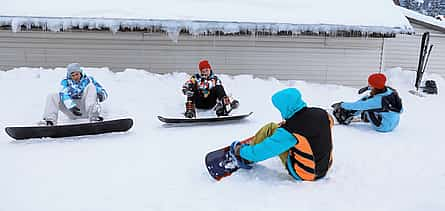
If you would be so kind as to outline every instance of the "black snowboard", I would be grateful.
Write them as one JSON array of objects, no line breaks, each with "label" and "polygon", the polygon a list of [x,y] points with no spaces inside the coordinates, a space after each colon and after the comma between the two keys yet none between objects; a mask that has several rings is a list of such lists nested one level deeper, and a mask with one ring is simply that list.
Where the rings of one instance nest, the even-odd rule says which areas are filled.
[{"label": "black snowboard", "polygon": [[124,119],[119,119],[100,122],[89,123],[75,124],[64,125],[48,126],[42,126],[6,127],[5,130],[7,134],[13,138],[18,140],[22,139],[37,138],[49,137],[53,138],[66,137],[88,135],[93,135],[114,132],[122,132],[127,131],[131,128],[133,124],[133,120],[130,118],[126,118]]},{"label": "black snowboard", "polygon": [[168,117],[158,116],[159,120],[165,123],[197,123],[216,122],[221,121],[236,120],[240,120],[245,118],[251,115],[254,112],[249,112],[251,113],[242,114],[238,114],[226,116],[212,117],[199,117],[195,118],[177,117],[172,118]]}]

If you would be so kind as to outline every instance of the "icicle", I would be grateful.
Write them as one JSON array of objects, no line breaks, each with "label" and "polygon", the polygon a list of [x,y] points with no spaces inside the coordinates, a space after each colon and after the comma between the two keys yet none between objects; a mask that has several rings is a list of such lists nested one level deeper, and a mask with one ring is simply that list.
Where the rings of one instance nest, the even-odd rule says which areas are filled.
[{"label": "icicle", "polygon": [[13,18],[11,22],[11,28],[12,32],[20,32],[21,30],[21,25],[23,21],[24,23],[23,19],[19,18]]}]

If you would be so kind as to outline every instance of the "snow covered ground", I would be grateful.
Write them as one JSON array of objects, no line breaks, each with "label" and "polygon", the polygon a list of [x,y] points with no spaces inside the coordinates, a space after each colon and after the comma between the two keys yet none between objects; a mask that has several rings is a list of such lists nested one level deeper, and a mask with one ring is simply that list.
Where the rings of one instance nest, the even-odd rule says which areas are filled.
[{"label": "snow covered ground", "polygon": [[[445,143],[442,137],[445,97],[441,94],[445,81],[437,75],[425,75],[424,78],[437,80],[440,95],[420,98],[407,93],[414,81],[415,73],[396,68],[386,72],[390,85],[398,89],[403,101],[405,110],[398,128],[390,133],[378,133],[362,123],[349,126],[334,126],[334,166],[325,178],[315,182],[296,182],[289,177],[277,157],[260,163],[251,171],[240,170],[230,177],[218,182],[213,181],[207,174],[203,161],[206,152],[254,134],[259,127],[268,122],[280,120],[280,115],[270,102],[271,95],[278,90],[288,87],[297,87],[302,91],[304,100],[311,106],[327,107],[334,102],[358,99],[355,88],[333,85],[314,84],[301,81],[280,81],[273,79],[261,79],[248,75],[229,76],[220,75],[227,91],[240,100],[241,106],[238,112],[254,111],[253,115],[248,120],[229,124],[206,125],[190,127],[165,127],[155,117],[160,114],[179,114],[184,108],[180,87],[189,76],[183,72],[163,75],[149,73],[142,70],[130,70],[114,73],[105,68],[101,69],[86,68],[86,73],[92,75],[108,89],[110,97],[103,105],[106,119],[128,116],[134,117],[135,125],[128,133],[58,139],[41,139],[14,141],[3,132],[0,133],[0,210],[17,211],[43,210],[48,211],[71,210],[194,210],[356,210],[445,210],[445,178]],[[19,68],[0,73],[1,102],[0,107],[0,128],[12,125],[33,124],[40,120],[47,93],[58,91],[58,84],[65,74],[64,68],[48,69]],[[64,117],[61,122],[69,122]]]}]

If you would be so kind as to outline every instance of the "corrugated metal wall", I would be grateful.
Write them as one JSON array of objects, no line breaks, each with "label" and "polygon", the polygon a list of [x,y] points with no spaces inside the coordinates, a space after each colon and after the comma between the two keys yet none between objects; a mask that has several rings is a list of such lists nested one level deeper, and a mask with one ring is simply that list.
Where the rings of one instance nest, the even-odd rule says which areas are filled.
[{"label": "corrugated metal wall", "polygon": [[[183,72],[194,73],[197,69],[197,64],[200,59],[209,59],[216,73],[235,75],[240,74],[251,74],[258,77],[274,77],[280,79],[288,79],[303,80],[321,83],[330,83],[357,86],[363,85],[363,81],[369,73],[378,71],[382,62],[384,68],[399,67],[415,71],[417,67],[421,35],[399,35],[395,38],[330,37],[304,36],[287,37],[271,36],[180,36],[177,43],[173,42],[168,36],[157,33],[128,32],[113,34],[109,32],[21,32],[15,33],[0,30],[0,70],[8,70],[15,67],[63,67],[72,62],[78,62],[87,67],[108,67],[114,71],[120,71],[126,68],[133,68],[144,69],[154,73]],[[445,36],[432,33],[430,43],[435,46],[431,55],[427,71],[438,73],[445,77]]]},{"label": "corrugated metal wall", "polygon": [[180,36],[177,43],[173,42],[168,36],[156,33],[150,34],[139,32],[129,32],[113,34],[106,32],[23,32],[13,33],[9,31],[0,31],[0,70],[6,70],[16,67],[62,67],[71,62],[78,62],[87,67],[108,67],[114,71],[120,71],[126,68],[138,68],[157,73],[163,73],[179,71],[191,73],[196,71],[198,61],[204,58],[209,59],[213,68],[217,73],[230,74],[250,74],[260,77],[274,77],[280,79],[287,79],[304,80],[322,83],[332,83],[356,86],[363,84],[363,79],[371,72],[379,70],[381,59],[382,38],[315,37],[303,36],[290,37],[268,36]]},{"label": "corrugated metal wall", "polygon": [[[384,64],[385,68],[397,67],[401,67],[406,70],[411,70],[416,71],[418,66],[422,33],[419,33],[415,35],[400,35],[395,39],[385,39],[384,50]],[[439,74],[443,77],[445,77],[445,36],[438,34],[430,34],[430,44],[434,45],[427,66],[426,72],[435,73]]]}]

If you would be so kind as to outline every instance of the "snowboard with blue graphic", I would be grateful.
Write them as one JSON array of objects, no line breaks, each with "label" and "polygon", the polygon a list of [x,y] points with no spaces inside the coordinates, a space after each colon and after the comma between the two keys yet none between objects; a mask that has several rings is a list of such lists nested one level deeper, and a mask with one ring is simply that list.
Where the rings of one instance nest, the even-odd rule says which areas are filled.
[{"label": "snowboard with blue graphic", "polygon": [[[208,172],[210,176],[214,179],[218,181],[225,177],[227,177],[239,169],[234,163],[234,162],[229,154],[230,149],[230,145],[210,152],[206,154],[205,159],[205,164]],[[251,137],[242,141],[241,140],[241,144],[247,144],[255,137]]]}]

